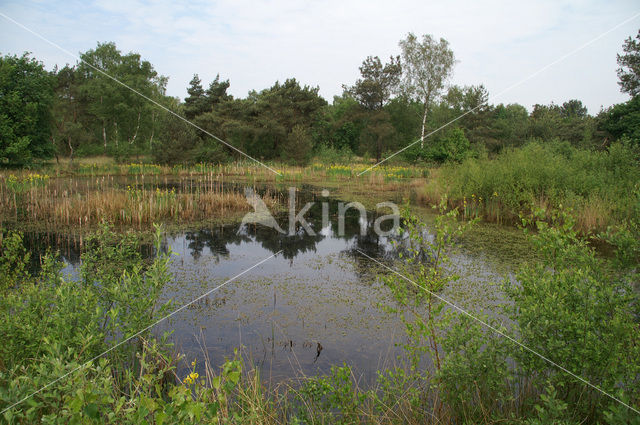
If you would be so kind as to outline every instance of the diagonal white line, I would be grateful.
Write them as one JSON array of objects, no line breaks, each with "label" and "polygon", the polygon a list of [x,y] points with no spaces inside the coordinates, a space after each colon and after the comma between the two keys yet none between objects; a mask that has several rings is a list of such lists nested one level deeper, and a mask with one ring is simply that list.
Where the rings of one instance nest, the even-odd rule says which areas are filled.
[{"label": "diagonal white line", "polygon": [[553,61],[519,81],[509,86],[494,96],[489,96],[486,101],[467,111],[431,132],[408,145],[384,159],[361,172],[356,175],[359,176],[367,172],[399,154],[437,132],[473,112],[479,108],[509,91],[519,86],[543,72],[549,68],[582,50],[613,31],[640,16],[640,11],[632,16],[590,40]]},{"label": "diagonal white line", "polygon": [[259,164],[281,177],[282,174],[262,162],[243,152],[237,148],[178,114],[149,97],[140,92],[107,73],[101,69],[84,60],[52,41],[3,13],[0,11],[1,16],[35,36],[77,60],[83,63],[117,83],[128,89],[167,112],[206,134],[242,155]]},{"label": "diagonal white line", "polygon": [[481,319],[476,317],[464,309],[456,305],[450,301],[435,293],[419,285],[415,282],[394,269],[375,259],[358,249],[355,249],[362,255],[378,264],[416,286],[419,289],[421,289],[465,315],[510,341],[540,358],[555,367],[568,374],[574,378],[589,386],[615,401],[616,401],[636,413],[640,414],[640,411],[621,400],[610,394],[576,374],[546,357],[535,350],[530,348],[514,338],[491,325]]},{"label": "diagonal white line", "polygon": [[118,347],[136,337],[149,330],[156,325],[186,308],[190,305],[207,296],[222,287],[255,268],[282,252],[281,250],[264,259],[226,281],[187,303],[163,317],[157,320],[148,326],[144,328],[98,355],[92,358],[84,363],[47,384],[36,391],[28,395],[1,411],[0,415],[20,404],[49,387],[101,357]]}]

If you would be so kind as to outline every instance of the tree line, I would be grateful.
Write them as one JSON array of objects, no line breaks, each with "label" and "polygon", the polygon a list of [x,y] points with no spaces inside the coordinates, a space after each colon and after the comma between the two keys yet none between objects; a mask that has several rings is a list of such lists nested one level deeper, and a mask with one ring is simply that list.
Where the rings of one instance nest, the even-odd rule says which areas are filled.
[{"label": "tree line", "polygon": [[[446,39],[409,33],[399,44],[400,54],[384,61],[378,56],[367,56],[360,67],[360,77],[329,102],[319,95],[319,88],[302,85],[293,77],[260,91],[251,90],[245,98],[235,98],[228,92],[231,82],[218,76],[207,85],[195,74],[188,87],[184,101],[166,95],[167,77],[160,75],[151,64],[136,53],[123,54],[114,43],[102,43],[82,54],[79,63],[47,71],[42,64],[29,54],[0,56],[0,163],[4,166],[26,166],[47,158],[107,155],[123,160],[150,155],[155,162],[171,164],[203,162],[222,162],[239,158],[238,152],[214,139],[207,132],[219,137],[238,150],[258,159],[303,164],[318,152],[331,152],[342,158],[357,155],[377,160],[414,142],[401,156],[406,161],[442,162],[460,161],[469,156],[490,156],[533,139],[544,141],[559,139],[581,148],[604,149],[614,140],[625,138],[636,144],[640,138],[640,31],[636,37],[625,40],[622,53],[617,56],[619,83],[622,91],[631,95],[630,100],[590,115],[580,100],[570,100],[562,104],[534,105],[531,111],[519,104],[488,104],[489,94],[483,85],[461,86],[449,84],[457,60]],[[194,127],[147,100],[152,100],[193,123]],[[440,131],[432,132],[461,115],[455,122]]]}]

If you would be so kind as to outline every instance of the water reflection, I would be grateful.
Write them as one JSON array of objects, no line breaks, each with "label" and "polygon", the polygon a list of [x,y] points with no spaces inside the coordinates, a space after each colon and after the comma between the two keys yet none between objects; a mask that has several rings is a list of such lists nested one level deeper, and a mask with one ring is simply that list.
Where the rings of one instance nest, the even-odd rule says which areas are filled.
[{"label": "water reflection", "polygon": [[[163,299],[173,299],[176,307],[187,303],[272,254],[280,252],[276,257],[157,326],[156,333],[172,332],[171,338],[178,350],[187,354],[189,362],[193,357],[204,358],[204,349],[214,365],[219,365],[238,346],[266,371],[264,376],[277,380],[303,373],[328,372],[332,365],[348,362],[371,379],[380,363],[395,356],[394,335],[401,335],[396,318],[384,317],[377,304],[389,301],[385,289],[376,282],[369,262],[356,252],[360,250],[375,258],[392,256],[392,247],[388,239],[374,234],[373,224],[378,215],[369,211],[363,218],[355,208],[345,212],[343,233],[337,216],[340,200],[321,196],[308,189],[296,193],[296,212],[308,202],[315,202],[304,217],[315,234],[307,234],[299,224],[292,236],[264,226],[248,224],[207,227],[167,234],[163,242],[163,250],[176,252],[171,265],[174,281],[164,289]],[[78,266],[83,245],[82,237],[73,234],[31,233],[25,238],[35,258],[50,248],[57,249],[66,265],[65,272],[73,274]],[[288,214],[280,214],[275,217],[282,229],[289,229]],[[154,255],[149,244],[141,248],[145,257]],[[323,208],[328,210],[330,219],[323,223]],[[37,269],[39,263],[35,260],[32,268]]]},{"label": "water reflection", "polygon": [[[373,231],[375,219],[389,211],[367,212],[366,219],[355,209],[346,210],[343,233],[337,215],[341,200],[319,195],[306,186],[296,195],[296,212],[308,202],[316,202],[304,216],[315,235],[298,230],[289,236],[262,225],[243,225],[211,226],[166,234],[162,250],[175,252],[170,267],[175,279],[164,289],[163,300],[172,299],[176,307],[186,304],[275,253],[280,254],[159,324],[154,330],[159,335],[169,332],[177,350],[187,355],[186,366],[195,357],[202,360],[206,355],[216,367],[238,347],[263,370],[262,376],[273,381],[296,376],[328,372],[332,365],[348,363],[366,380],[373,380],[376,371],[393,363],[400,352],[395,343],[403,343],[404,333],[399,318],[383,313],[380,307],[392,303],[387,289],[377,281],[371,262],[356,251],[361,251],[374,258],[388,260],[395,256],[392,240],[398,236],[379,236]],[[41,233],[25,235],[34,259],[32,267],[37,270],[39,256],[49,248],[58,249],[69,273],[73,273],[78,265],[83,245],[82,237],[71,234]],[[473,273],[473,278],[459,280],[447,297],[472,302],[487,298],[479,291],[478,278],[483,272],[467,256],[454,258],[455,264]],[[282,229],[288,229],[288,215],[280,214],[275,217]],[[152,248],[147,244],[140,249],[145,258],[153,255]],[[328,209],[330,219],[323,223],[323,207]],[[277,196],[285,196],[285,190],[281,189]]]}]

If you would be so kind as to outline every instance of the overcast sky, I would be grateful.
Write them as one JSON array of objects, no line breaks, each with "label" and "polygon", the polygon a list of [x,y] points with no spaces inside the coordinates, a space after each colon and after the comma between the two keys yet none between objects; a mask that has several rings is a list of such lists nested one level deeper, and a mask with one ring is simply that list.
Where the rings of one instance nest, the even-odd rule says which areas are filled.
[{"label": "overcast sky", "polygon": [[[348,1],[190,1],[183,4],[169,0],[147,1],[140,0],[58,1],[0,0],[0,11],[64,48],[75,53],[94,48],[98,42],[114,41],[123,53],[135,51],[151,62],[158,72],[169,77],[168,95],[184,98],[189,80],[198,72],[205,86],[218,74],[231,82],[230,93],[243,98],[250,89],[260,90],[292,76],[305,84],[320,87],[320,93],[329,101],[342,91],[342,84],[352,84],[358,76],[358,67],[367,55],[377,55],[383,58],[400,53],[398,43],[409,31],[448,39],[458,61],[451,82],[458,85],[484,84],[489,91],[491,103],[520,103],[529,108],[534,104],[560,103],[573,98],[583,100],[591,113],[629,98],[618,91],[616,57],[625,38],[638,34],[640,16],[614,30],[587,47],[497,97],[499,93],[640,12],[640,3],[636,1],[449,1]],[[74,59],[0,16],[0,53],[21,54],[28,50],[49,68],[56,64],[75,63]]]}]

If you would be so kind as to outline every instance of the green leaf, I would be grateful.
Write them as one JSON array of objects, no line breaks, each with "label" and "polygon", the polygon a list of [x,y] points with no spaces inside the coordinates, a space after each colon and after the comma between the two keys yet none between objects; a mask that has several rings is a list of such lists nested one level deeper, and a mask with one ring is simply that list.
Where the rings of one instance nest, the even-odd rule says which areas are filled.
[{"label": "green leaf", "polygon": [[98,405],[94,403],[89,403],[84,409],[84,413],[90,418],[95,420],[99,419]]}]

